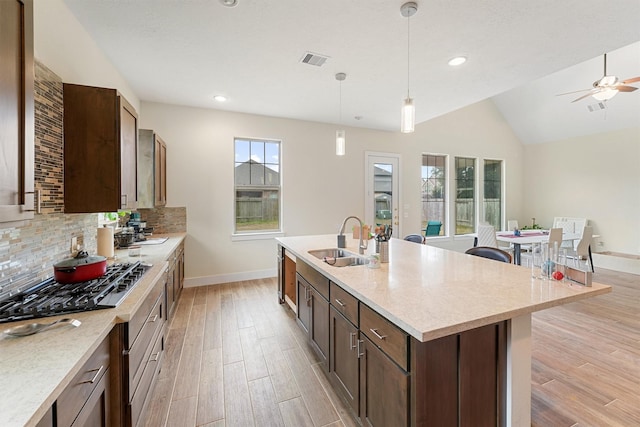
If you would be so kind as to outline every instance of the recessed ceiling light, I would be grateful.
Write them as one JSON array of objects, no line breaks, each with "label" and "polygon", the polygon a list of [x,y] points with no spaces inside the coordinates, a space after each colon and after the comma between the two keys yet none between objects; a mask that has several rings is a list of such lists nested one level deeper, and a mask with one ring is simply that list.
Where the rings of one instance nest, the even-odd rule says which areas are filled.
[{"label": "recessed ceiling light", "polygon": [[238,0],[219,0],[221,4],[227,7],[234,7],[238,4]]},{"label": "recessed ceiling light", "polygon": [[448,65],[453,66],[457,66],[461,65],[467,61],[467,58],[464,56],[459,56],[453,58],[448,61]]},{"label": "recessed ceiling light", "polygon": [[223,95],[216,95],[215,97],[214,95],[214,100],[218,101],[219,102],[225,102],[227,99],[227,97]]}]

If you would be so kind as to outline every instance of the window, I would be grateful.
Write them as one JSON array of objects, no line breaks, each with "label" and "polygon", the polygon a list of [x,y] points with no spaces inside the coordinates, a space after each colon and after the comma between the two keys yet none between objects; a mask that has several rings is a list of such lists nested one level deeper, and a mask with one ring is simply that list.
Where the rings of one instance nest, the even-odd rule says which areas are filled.
[{"label": "window", "polygon": [[280,141],[235,138],[235,233],[275,232],[281,231],[280,213],[281,209],[281,188]]},{"label": "window", "polygon": [[422,183],[421,199],[422,201],[421,224],[423,230],[426,230],[429,222],[441,222],[438,235],[443,235],[446,228],[445,224],[446,216],[446,166],[446,156],[440,155],[422,155],[422,169],[421,173]]},{"label": "window", "polygon": [[496,230],[502,229],[502,161],[496,160],[484,160],[484,221],[494,226]]},{"label": "window", "polygon": [[475,212],[476,208],[475,191],[475,159],[469,158],[455,157],[456,188],[455,209],[456,220],[455,229],[455,235],[466,234],[475,232]]}]

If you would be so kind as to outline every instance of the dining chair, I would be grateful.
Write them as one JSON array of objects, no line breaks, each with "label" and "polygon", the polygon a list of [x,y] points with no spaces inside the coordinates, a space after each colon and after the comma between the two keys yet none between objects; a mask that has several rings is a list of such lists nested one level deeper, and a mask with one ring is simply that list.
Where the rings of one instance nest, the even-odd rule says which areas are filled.
[{"label": "dining chair", "polygon": [[595,271],[594,269],[592,256],[591,251],[591,247],[593,232],[593,228],[590,226],[585,226],[583,230],[582,237],[578,243],[575,250],[568,251],[567,255],[567,259],[572,259],[576,267],[579,261],[584,260],[587,267],[593,272]]},{"label": "dining chair", "polygon": [[549,237],[548,241],[550,250],[553,249],[556,244],[558,249],[562,246],[563,229],[561,228],[552,228],[549,232]]},{"label": "dining chair", "polygon": [[507,225],[507,231],[514,231],[517,229],[519,229],[518,220],[508,220]]},{"label": "dining chair", "polygon": [[486,224],[479,224],[477,231],[477,239],[474,240],[474,246],[479,246],[492,247],[497,248],[498,246],[496,236],[496,232],[494,226]]},{"label": "dining chair", "polygon": [[509,253],[500,249],[494,247],[480,246],[476,246],[478,247],[473,247],[464,252],[468,254],[481,257],[508,263],[511,263],[513,257]]},{"label": "dining chair", "polygon": [[411,234],[404,237],[404,240],[411,242],[422,244],[426,243],[425,242],[425,237],[421,235],[417,234]]}]

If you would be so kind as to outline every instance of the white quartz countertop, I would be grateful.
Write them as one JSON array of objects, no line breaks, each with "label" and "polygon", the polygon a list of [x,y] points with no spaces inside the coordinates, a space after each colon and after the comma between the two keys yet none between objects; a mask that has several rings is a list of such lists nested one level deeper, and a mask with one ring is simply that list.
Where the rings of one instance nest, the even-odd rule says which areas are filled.
[{"label": "white quartz countertop", "polygon": [[[389,243],[389,263],[381,263],[380,269],[372,269],[365,266],[334,267],[309,254],[309,250],[337,247],[337,235],[285,237],[276,239],[291,253],[311,265],[377,312],[420,341],[427,341],[559,305],[610,292],[612,287],[594,282],[590,288],[575,283],[533,279],[529,268],[392,238]],[[358,241],[348,234],[346,249],[358,254]],[[374,242],[370,240],[367,254],[373,253]]]},{"label": "white quartz countertop", "polygon": [[18,427],[35,425],[52,405],[104,338],[108,335],[115,324],[129,320],[132,313],[137,310],[154,285],[165,273],[167,258],[185,238],[186,233],[175,233],[156,237],[170,237],[165,243],[158,245],[146,245],[141,247],[140,257],[128,257],[128,249],[116,250],[116,262],[134,262],[139,260],[153,264],[122,303],[115,308],[16,322],[0,324],[0,331],[22,324],[35,322],[48,323],[64,317],[74,317],[83,323],[77,328],[67,326],[51,329],[45,332],[21,338],[11,337],[0,333],[0,427]]}]

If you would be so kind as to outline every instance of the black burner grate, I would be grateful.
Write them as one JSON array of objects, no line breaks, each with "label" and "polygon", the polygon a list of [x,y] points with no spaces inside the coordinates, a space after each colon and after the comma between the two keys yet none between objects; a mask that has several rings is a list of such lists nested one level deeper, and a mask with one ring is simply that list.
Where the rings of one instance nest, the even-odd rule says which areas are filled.
[{"label": "black burner grate", "polygon": [[72,284],[61,284],[51,278],[37,284],[0,302],[0,323],[32,318],[52,316],[62,314],[116,307],[132,289],[137,282],[151,265],[138,263],[132,263],[114,264],[107,267],[107,273],[100,278],[85,282]]}]

